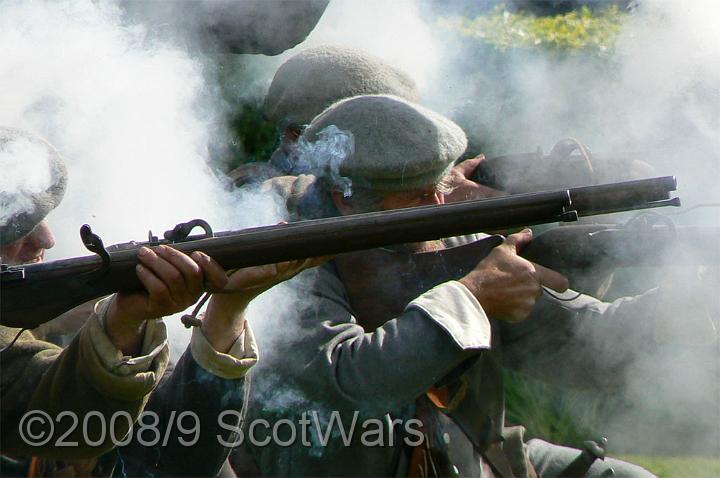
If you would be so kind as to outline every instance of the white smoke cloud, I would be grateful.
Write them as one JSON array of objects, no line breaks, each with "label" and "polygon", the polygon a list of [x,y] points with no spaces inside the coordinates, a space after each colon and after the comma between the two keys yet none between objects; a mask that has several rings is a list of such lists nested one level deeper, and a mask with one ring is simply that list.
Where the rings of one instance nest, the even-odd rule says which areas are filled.
[{"label": "white smoke cloud", "polygon": [[389,2],[380,0],[358,1],[340,0],[331,2],[316,28],[304,43],[292,51],[319,45],[328,44],[357,48],[379,56],[409,74],[416,80],[419,88],[432,88],[428,81],[440,66],[444,45],[437,42],[432,25],[427,23],[421,14],[422,2],[403,0],[396,0]]},{"label": "white smoke cloud", "polygon": [[[214,141],[221,113],[214,89],[208,84],[203,64],[175,45],[148,40],[142,25],[123,25],[115,5],[105,2],[32,2],[5,0],[0,7],[0,49],[4,52],[0,70],[0,124],[31,130],[47,138],[67,160],[70,180],[64,202],[50,217],[59,245],[46,256],[50,259],[86,253],[76,235],[80,224],[89,222],[108,244],[142,238],[149,227],[157,234],[182,221],[201,216],[219,230],[274,222],[283,216],[281,208],[250,193],[228,194],[206,164],[208,145]],[[709,0],[689,2],[642,1],[622,31],[610,63],[614,68],[599,70],[594,62],[579,58],[559,60],[553,56],[508,54],[501,72],[475,54],[471,41],[453,35],[424,15],[419,2],[333,1],[308,41],[278,57],[241,58],[245,75],[236,96],[262,95],[276,68],[286,57],[308,46],[329,43],[359,48],[377,55],[410,73],[421,87],[425,104],[457,120],[472,136],[491,139],[494,154],[534,150],[539,145],[548,148],[561,137],[578,137],[596,151],[648,151],[646,159],[662,174],[677,174],[686,205],[718,199],[720,138],[720,44],[716,36],[720,4]],[[715,355],[684,355],[657,361],[637,364],[634,378],[655,373],[669,378],[673,404],[686,391],[694,397],[708,393],[706,374],[683,372],[700,366],[703,359],[717,360]],[[274,333],[294,334],[291,324],[265,320],[269,311],[291,310],[301,294],[285,285],[262,296],[248,311],[265,351],[271,350]],[[635,403],[656,402],[665,390],[651,397],[638,386],[628,395]],[[514,103],[523,106],[509,114],[502,93],[512,88]],[[720,214],[710,213],[700,219],[720,223]],[[178,345],[188,336],[173,332]],[[677,416],[688,417],[688,410],[682,409]]]},{"label": "white smoke cloud", "polygon": [[[578,138],[596,153],[612,157],[632,153],[654,167],[658,175],[676,174],[685,207],[720,200],[720,44],[717,40],[716,20],[720,17],[720,4],[712,1],[678,2],[643,0],[630,12],[612,51],[607,51],[601,59],[585,55],[565,56],[538,51],[508,51],[504,56],[489,56],[475,41],[442,27],[435,14],[444,11],[442,2],[435,3],[436,11],[421,2],[369,2],[333,1],[308,41],[278,58],[245,61],[245,67],[253,70],[254,94],[261,94],[279,64],[290,55],[309,46],[328,43],[354,47],[373,53],[410,73],[421,88],[423,103],[456,120],[491,155],[535,151],[539,145],[548,151],[556,141],[568,137]],[[615,413],[603,430],[611,434],[611,447],[666,452],[675,445],[671,436],[681,437],[686,449],[706,450],[719,434],[712,426],[698,427],[698,408],[716,393],[708,376],[718,362],[716,346],[682,344],[669,341],[628,368],[628,386],[623,395],[629,410]],[[672,310],[685,311],[674,315],[663,309],[674,329],[690,327],[687,311],[719,310],[712,294],[683,294],[681,290],[672,290],[677,299]],[[660,284],[675,289],[697,275],[691,270],[659,269],[652,275],[647,268],[630,274],[633,287],[638,293]],[[627,431],[627,423],[657,423],[657,416],[674,410],[665,430],[696,426],[696,431],[663,436],[639,425]],[[720,225],[720,210],[706,207],[672,219],[679,223]],[[711,343],[718,343],[710,328],[704,327]],[[712,282],[716,269],[713,265],[705,276]],[[637,410],[644,410],[645,422],[637,422]]]},{"label": "white smoke cloud", "polygon": [[0,201],[0,223],[4,223],[17,214],[23,212],[31,213],[36,207],[31,199],[33,194],[42,192],[49,188],[55,179],[52,175],[52,171],[48,162],[47,151],[44,146],[25,138],[19,137],[0,146],[0,169],[3,173],[3,193],[14,200],[10,201]]},{"label": "white smoke cloud", "polygon": [[[89,223],[107,244],[145,239],[151,227],[156,236],[180,222],[196,218],[206,219],[217,231],[277,222],[284,214],[277,204],[248,192],[228,193],[207,162],[208,152],[222,119],[212,83],[207,83],[203,64],[178,46],[149,39],[143,26],[122,24],[120,12],[112,2],[75,1],[71,2],[31,2],[8,0],[0,5],[0,51],[4,51],[0,69],[0,124],[28,130],[48,139],[66,160],[69,179],[64,201],[49,217],[58,245],[47,253],[47,260],[87,254],[77,234],[82,223]],[[172,318],[173,337],[181,348],[188,336]],[[3,186],[13,178],[11,169],[3,163]]]},{"label": "white smoke cloud", "polygon": [[[509,50],[500,61],[470,39],[437,30],[448,46],[439,74],[450,81],[429,81],[436,88],[425,91],[426,102],[457,120],[478,143],[486,145],[490,155],[535,151],[539,145],[547,151],[559,138],[578,137],[594,151],[612,156],[636,152],[661,175],[672,174],[678,176],[678,193],[685,206],[717,202],[720,197],[720,55],[716,21],[720,16],[720,4],[711,1],[681,2],[643,0],[629,15],[612,50],[602,59],[587,55],[571,55]],[[648,350],[627,368],[627,387],[616,395],[618,408],[606,414],[607,423],[593,423],[611,436],[610,448],[648,452],[673,453],[683,452],[716,453],[720,430],[717,424],[718,317],[720,302],[706,287],[717,288],[719,277],[715,263],[700,268],[682,266],[677,257],[661,258],[658,251],[658,262],[677,266],[618,271],[626,291],[640,292],[662,284],[664,303],[657,304],[657,327],[675,331],[628,346]],[[720,208],[697,208],[691,213],[672,217],[677,224],[720,225]],[[707,243],[695,244],[692,252],[699,264],[705,263]],[[658,210],[660,214],[677,213],[671,210]],[[704,269],[704,281],[697,279]],[[695,337],[686,343],[685,336]],[[618,220],[611,216],[603,221]]]},{"label": "white smoke cloud", "polygon": [[448,46],[431,90],[425,90],[426,103],[459,121],[474,141],[487,147],[486,154],[493,155],[534,151],[539,145],[547,151],[558,140],[568,137],[579,138],[595,152],[618,156],[623,153],[638,153],[661,174],[676,174],[685,204],[690,205],[720,197],[716,179],[720,171],[720,50],[714,22],[720,13],[718,2],[673,2],[645,0],[630,12],[613,49],[602,55],[560,55],[540,50],[509,49],[501,58],[475,40],[441,28],[434,31]]}]

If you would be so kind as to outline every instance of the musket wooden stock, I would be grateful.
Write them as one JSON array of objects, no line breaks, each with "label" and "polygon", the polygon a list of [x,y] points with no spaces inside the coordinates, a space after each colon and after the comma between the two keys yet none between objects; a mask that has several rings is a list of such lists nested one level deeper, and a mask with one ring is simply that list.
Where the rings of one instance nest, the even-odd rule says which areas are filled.
[{"label": "musket wooden stock", "polygon": [[[347,252],[401,243],[423,241],[488,229],[510,227],[572,219],[564,213],[571,203],[568,190],[459,203],[440,206],[428,206],[252,228],[216,237],[171,244],[177,249],[186,253],[201,251],[211,256],[226,269],[237,268]],[[0,293],[0,323],[7,326],[33,328],[84,302],[121,290],[138,290],[142,287],[135,273],[138,246],[110,253],[110,267],[102,271],[100,257],[96,255],[22,266],[2,272]]]},{"label": "musket wooden stock", "polygon": [[[462,202],[297,222],[288,224],[261,227],[220,234],[216,237],[172,243],[173,247],[188,254],[196,250],[205,252],[227,269],[244,267],[319,256],[339,254],[397,244],[431,240],[483,231],[496,230],[576,219],[578,214],[587,215],[607,212],[595,202],[585,210],[576,211],[572,204],[573,189],[560,190]],[[135,274],[137,248],[143,245],[139,243],[128,249],[111,250],[109,267],[103,268],[101,258],[96,255],[7,268],[0,275],[0,323],[7,326],[33,328],[84,302],[121,290],[140,290],[141,285]],[[653,203],[668,198],[668,178],[655,178],[633,183],[630,188],[636,190],[652,189],[651,193],[645,192],[623,199],[625,208],[654,207]],[[582,198],[593,198],[593,188],[597,188],[607,198],[614,190],[618,195],[626,189],[625,182],[612,185],[595,186],[582,190]],[[662,182],[657,191],[650,185]],[[671,181],[674,190],[674,177]]]}]

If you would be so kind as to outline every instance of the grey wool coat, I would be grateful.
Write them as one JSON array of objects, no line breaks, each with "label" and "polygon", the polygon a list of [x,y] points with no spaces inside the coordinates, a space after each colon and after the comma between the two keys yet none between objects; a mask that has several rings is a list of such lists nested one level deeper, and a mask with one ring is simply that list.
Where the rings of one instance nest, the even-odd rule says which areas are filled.
[{"label": "grey wool coat", "polygon": [[[614,385],[622,375],[619,371],[638,349],[624,346],[628,337],[647,337],[652,325],[646,314],[656,292],[608,303],[570,291],[560,298],[542,297],[528,321],[513,326],[489,319],[476,299],[458,282],[452,281],[439,285],[408,304],[403,313],[374,330],[364,330],[357,322],[346,290],[333,263],[303,274],[318,274],[307,294],[310,304],[297,312],[296,332],[279,336],[254,372],[245,430],[264,419],[269,426],[254,426],[254,439],[245,441],[262,476],[406,476],[409,456],[404,439],[413,437],[406,424],[415,414],[415,400],[435,384],[451,375],[468,377],[467,408],[456,410],[463,425],[457,438],[453,433],[450,449],[465,456],[458,458],[460,476],[480,476],[484,458],[480,452],[502,439],[504,420],[503,387],[500,367],[511,367],[553,382],[589,387]],[[302,426],[294,427],[298,435],[293,441],[288,420],[298,425],[303,418],[311,418],[306,436],[301,436]],[[348,438],[347,433],[355,417],[354,434]],[[361,433],[375,430],[372,441]],[[338,420],[342,420],[345,436],[339,428]]]}]

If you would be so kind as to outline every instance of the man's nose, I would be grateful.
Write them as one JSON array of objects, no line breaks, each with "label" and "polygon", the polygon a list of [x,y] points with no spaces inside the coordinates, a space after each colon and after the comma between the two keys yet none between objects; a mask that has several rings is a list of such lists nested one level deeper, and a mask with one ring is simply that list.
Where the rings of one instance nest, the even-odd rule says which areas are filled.
[{"label": "man's nose", "polygon": [[44,249],[48,249],[52,248],[55,244],[55,239],[53,234],[46,220],[42,220],[36,227],[32,232],[32,237],[34,245],[40,248]]}]

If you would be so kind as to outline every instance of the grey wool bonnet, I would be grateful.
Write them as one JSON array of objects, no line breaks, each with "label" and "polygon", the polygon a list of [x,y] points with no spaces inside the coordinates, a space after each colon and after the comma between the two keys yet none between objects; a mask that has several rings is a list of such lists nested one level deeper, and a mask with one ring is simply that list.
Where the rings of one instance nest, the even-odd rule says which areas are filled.
[{"label": "grey wool bonnet", "polygon": [[265,100],[266,115],[273,123],[284,125],[289,124],[304,125],[310,123],[312,119],[330,105],[342,99],[360,95],[375,94],[386,94],[398,96],[413,101],[418,101],[419,97],[414,81],[406,74],[375,56],[355,49],[333,46],[321,46],[304,50],[283,63],[276,72]]},{"label": "grey wool bonnet", "polygon": [[397,97],[385,95],[367,95],[345,99],[334,104],[314,119],[302,137],[312,143],[324,129],[331,125],[352,134],[354,139],[354,153],[340,164],[339,174],[350,179],[353,186],[383,191],[401,191],[415,189],[438,183],[449,171],[455,162],[464,152],[467,146],[467,139],[462,129],[449,119],[424,107]]},{"label": "grey wool bonnet", "polygon": [[67,171],[63,160],[55,148],[41,138],[27,132],[12,128],[0,127],[0,169],[3,175],[3,181],[0,187],[0,244],[12,243],[31,232],[61,201],[65,193],[67,178]]}]

